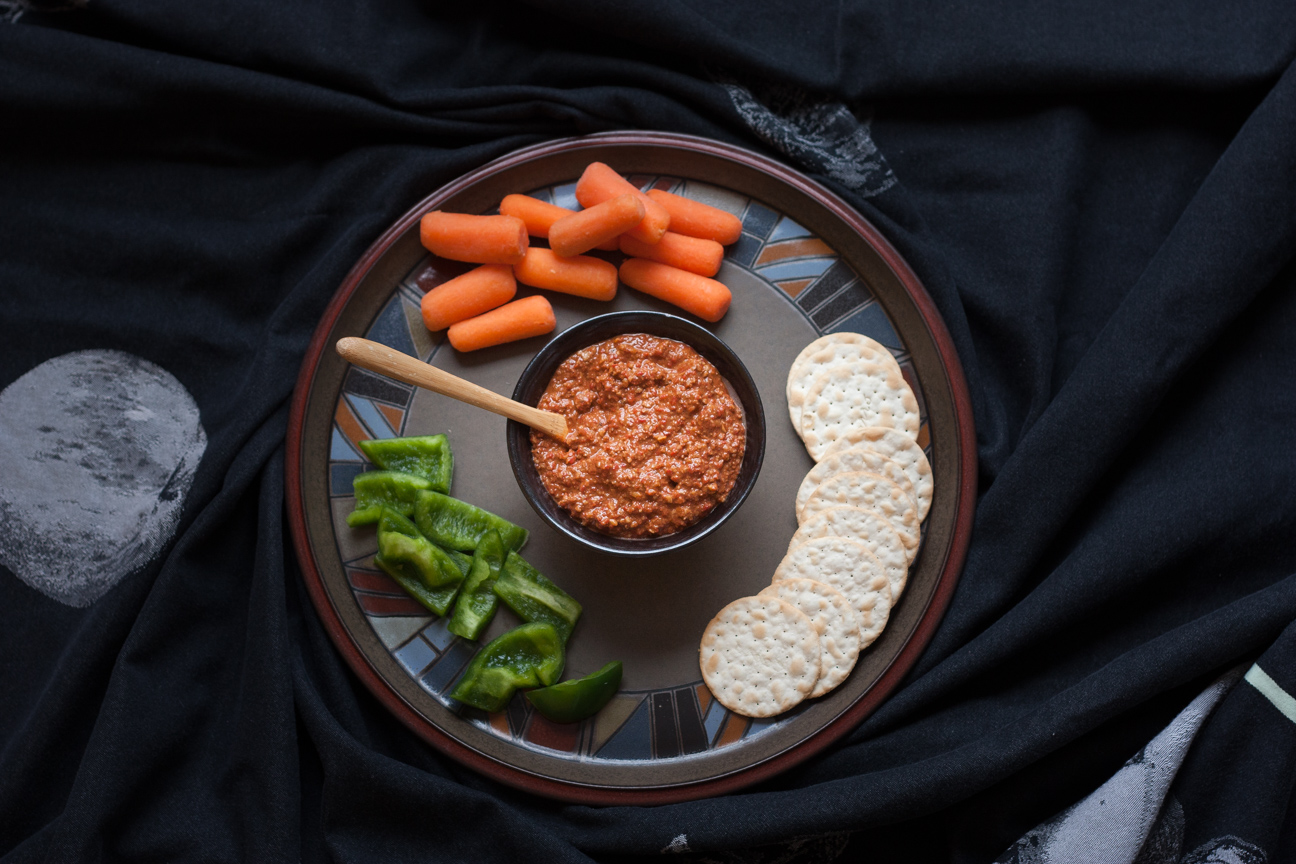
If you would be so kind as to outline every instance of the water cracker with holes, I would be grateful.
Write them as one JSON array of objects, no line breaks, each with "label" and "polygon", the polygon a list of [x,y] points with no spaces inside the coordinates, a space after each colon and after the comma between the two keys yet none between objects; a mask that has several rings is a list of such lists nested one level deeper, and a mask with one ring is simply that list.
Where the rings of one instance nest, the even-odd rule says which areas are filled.
[{"label": "water cracker with holes", "polygon": [[885,365],[863,361],[833,365],[816,378],[807,390],[801,414],[801,436],[810,455],[818,462],[822,459],[828,446],[853,429],[879,426],[895,429],[916,440],[920,429],[920,417],[916,397],[903,377]]},{"label": "water cracker with holes", "polygon": [[802,350],[790,366],[786,387],[786,395],[789,413],[794,428],[800,436],[800,416],[806,391],[816,376],[838,361],[864,360],[894,367],[895,373],[900,374],[900,368],[889,350],[875,340],[862,334],[846,332],[828,334],[813,341]]},{"label": "water cracker with holes", "polygon": [[892,604],[891,583],[880,560],[859,540],[843,537],[827,536],[804,541],[791,548],[774,573],[774,582],[805,577],[834,587],[843,594],[859,617],[859,635],[861,651],[875,641],[887,624]]},{"label": "water cracker with holes", "polygon": [[797,529],[789,545],[789,550],[804,541],[821,537],[845,537],[859,540],[878,558],[891,585],[893,603],[902,595],[908,573],[909,553],[898,533],[884,516],[873,511],[851,506],[843,506],[822,511]]},{"label": "water cracker with holes", "polygon": [[907,549],[916,549],[921,539],[920,523],[913,500],[904,492],[902,487],[879,474],[868,472],[846,472],[831,475],[812,492],[799,515],[803,523],[824,510],[842,506],[853,506],[876,511],[887,518],[900,535]]},{"label": "water cracker with holes", "polygon": [[699,651],[699,662],[704,682],[718,701],[732,712],[753,718],[771,717],[788,710],[809,696],[818,680],[821,666],[820,638],[810,618],[788,602],[777,597],[752,596],[738,599],[724,607],[705,628]]},{"label": "water cracker with holes", "polygon": [[798,489],[795,505],[798,523],[803,522],[805,502],[819,485],[835,474],[865,471],[881,475],[899,486],[913,502],[921,521],[923,514],[919,507],[912,480],[898,461],[886,457],[876,450],[864,448],[852,448],[828,456],[809,471]]},{"label": "water cracker with holes", "polygon": [[[808,473],[797,496],[803,491],[807,495],[832,472],[838,470],[872,470],[854,466],[845,451],[864,448],[872,450],[900,465],[914,485],[914,496],[918,507],[920,520],[925,519],[931,505],[934,484],[931,466],[923,450],[914,439],[896,430],[883,427],[867,427],[850,430],[824,450],[823,460]],[[811,483],[809,491],[804,487]],[[833,462],[840,457],[841,462]]]},{"label": "water cracker with holes", "polygon": [[756,596],[775,596],[787,601],[809,617],[820,637],[821,655],[820,676],[810,696],[815,697],[825,695],[845,680],[855,666],[860,650],[860,619],[845,595],[827,583],[807,578],[793,578],[775,581]]}]

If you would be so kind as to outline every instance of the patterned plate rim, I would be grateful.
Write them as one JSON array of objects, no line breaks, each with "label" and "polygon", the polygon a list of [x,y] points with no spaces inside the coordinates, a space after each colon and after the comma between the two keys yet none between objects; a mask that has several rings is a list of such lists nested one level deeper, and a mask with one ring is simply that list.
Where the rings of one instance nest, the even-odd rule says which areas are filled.
[{"label": "patterned plate rim", "polygon": [[[869,221],[831,191],[781,163],[739,147],[700,137],[658,132],[613,132],[550,141],[513,151],[439,188],[405,214],[376,240],[347,275],[326,308],[305,355],[294,390],[286,441],[285,496],[293,545],[308,593],[326,631],[346,662],[384,706],[416,734],[448,756],[510,786],[544,796],[577,803],[604,805],[656,805],[728,793],[768,778],[814,756],[852,730],[896,689],[931,639],[951,599],[966,558],[974,514],[977,468],[973,413],[964,375],[950,335],[931,297],[903,258]],[[344,625],[317,568],[306,522],[302,470],[304,426],[316,372],[336,321],[374,264],[425,212],[490,175],[557,153],[606,146],[652,146],[688,150],[725,159],[769,175],[816,202],[866,241],[903,286],[928,331],[944,370],[950,401],[956,420],[958,482],[950,544],[935,589],[908,641],[875,683],[848,709],[812,735],[780,753],[727,774],[691,783],[628,789],[577,783],[538,775],[497,760],[465,745],[427,720],[381,679]]]}]

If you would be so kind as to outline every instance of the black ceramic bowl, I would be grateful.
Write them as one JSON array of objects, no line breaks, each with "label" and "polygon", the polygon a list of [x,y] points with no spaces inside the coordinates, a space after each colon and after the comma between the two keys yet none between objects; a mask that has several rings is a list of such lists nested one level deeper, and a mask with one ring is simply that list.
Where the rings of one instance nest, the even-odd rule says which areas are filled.
[{"label": "black ceramic bowl", "polygon": [[650,556],[688,546],[715,530],[740,507],[758,477],[765,449],[765,419],[759,392],[744,365],[726,344],[702,327],[678,316],[646,311],[610,313],[587,320],[564,331],[545,346],[526,367],[513,392],[513,399],[535,407],[556,370],[570,355],[590,345],[627,333],[644,333],[685,343],[714,365],[738,399],[746,424],[745,451],[736,481],[727,498],[703,518],[676,533],[638,540],[605,535],[581,524],[553,500],[544,487],[532,458],[529,427],[515,421],[508,421],[507,444],[512,469],[527,500],[540,516],[559,532],[595,550],[622,556]]}]

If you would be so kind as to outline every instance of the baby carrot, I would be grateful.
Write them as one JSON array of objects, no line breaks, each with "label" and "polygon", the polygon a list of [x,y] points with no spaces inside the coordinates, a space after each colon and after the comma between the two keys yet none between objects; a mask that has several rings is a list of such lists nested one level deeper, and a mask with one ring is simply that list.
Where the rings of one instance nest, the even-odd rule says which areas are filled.
[{"label": "baby carrot", "polygon": [[500,213],[522,219],[529,235],[548,239],[550,227],[558,220],[575,212],[562,207],[521,194],[511,194],[504,197],[499,206]]},{"label": "baby carrot", "polygon": [[660,190],[653,189],[647,193],[650,198],[662,206],[670,216],[670,226],[673,231],[693,237],[708,239],[727,245],[737,241],[742,233],[742,223],[736,216],[723,210],[680,196]]},{"label": "baby carrot", "polygon": [[561,292],[591,299],[608,301],[614,299],[617,288],[617,268],[607,261],[587,256],[559,257],[551,249],[531,248],[527,252],[523,261],[514,266],[514,273],[518,281],[534,287]]},{"label": "baby carrot", "polygon": [[724,253],[723,247],[716,241],[688,236],[667,230],[657,244],[647,244],[628,235],[623,235],[619,241],[621,251],[628,255],[652,260],[708,277],[714,276],[720,268]]},{"label": "baby carrot", "polygon": [[421,302],[422,317],[427,328],[432,331],[444,329],[455,323],[475,316],[508,302],[516,293],[516,282],[511,267],[501,264],[486,264],[449,280],[426,293]]},{"label": "baby carrot", "polygon": [[558,256],[568,257],[580,254],[596,247],[603,242],[614,239],[641,222],[645,214],[645,208],[641,199],[631,194],[624,194],[608,200],[589,208],[562,218],[552,224],[549,234],[549,246]]},{"label": "baby carrot", "polygon": [[710,322],[717,322],[725,315],[730,305],[732,297],[730,290],[721,282],[657,262],[639,258],[629,258],[620,267],[620,280],[630,287],[677,306]]},{"label": "baby carrot", "polygon": [[[550,229],[555,222],[564,217],[574,215],[575,211],[521,194],[509,194],[501,202],[499,208],[501,214],[513,216],[522,219],[526,226],[528,235],[548,239]],[[598,244],[594,247],[606,251],[617,251],[618,247],[615,239]]]},{"label": "baby carrot", "polygon": [[551,332],[557,324],[551,305],[544,296],[534,295],[512,302],[480,315],[456,323],[450,326],[447,333],[449,341],[457,351],[470,351],[502,344]]},{"label": "baby carrot", "polygon": [[451,260],[483,264],[514,264],[521,260],[529,244],[526,227],[522,220],[511,216],[487,216],[435,211],[422,216],[420,234],[423,245],[436,255]]},{"label": "baby carrot", "polygon": [[582,206],[588,208],[623,194],[634,194],[644,201],[645,216],[639,224],[627,233],[647,243],[656,243],[669,226],[670,217],[665,208],[647,196],[604,163],[592,161],[582,174],[576,186],[575,194]]}]

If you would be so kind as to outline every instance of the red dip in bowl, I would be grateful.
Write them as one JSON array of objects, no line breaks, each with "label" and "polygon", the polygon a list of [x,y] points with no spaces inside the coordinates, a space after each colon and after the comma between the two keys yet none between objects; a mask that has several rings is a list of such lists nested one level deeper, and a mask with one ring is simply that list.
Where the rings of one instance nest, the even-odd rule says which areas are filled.
[{"label": "red dip in bowl", "polygon": [[640,333],[617,336],[575,352],[559,366],[540,399],[537,407],[565,415],[571,433],[565,444],[543,433],[531,431],[532,456],[545,490],[579,522],[600,533],[623,538],[651,538],[674,533],[692,525],[725,500],[735,484],[744,454],[746,432],[743,414],[716,368],[685,343]]}]

